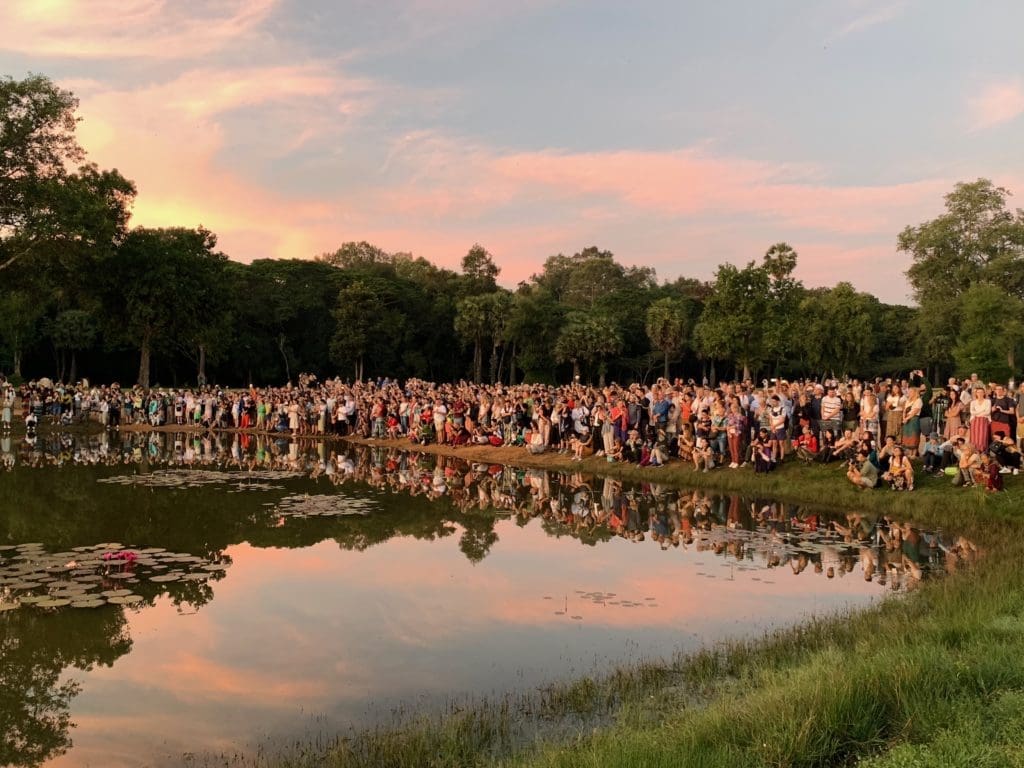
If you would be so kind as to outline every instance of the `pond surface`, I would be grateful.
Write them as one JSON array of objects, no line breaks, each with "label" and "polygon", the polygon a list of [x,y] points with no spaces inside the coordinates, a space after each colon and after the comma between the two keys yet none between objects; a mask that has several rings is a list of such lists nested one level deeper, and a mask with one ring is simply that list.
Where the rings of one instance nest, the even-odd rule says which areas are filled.
[{"label": "pond surface", "polygon": [[49,435],[29,442],[0,438],[0,560],[0,764],[79,766],[178,765],[186,753],[251,754],[311,736],[391,721],[395,709],[431,711],[458,697],[505,693],[794,623],[808,616],[862,606],[973,559],[973,548],[963,539],[851,514],[835,516],[774,501],[679,491],[655,484],[631,486],[578,473],[561,475],[380,449],[227,435],[221,438],[135,433],[84,437]]}]

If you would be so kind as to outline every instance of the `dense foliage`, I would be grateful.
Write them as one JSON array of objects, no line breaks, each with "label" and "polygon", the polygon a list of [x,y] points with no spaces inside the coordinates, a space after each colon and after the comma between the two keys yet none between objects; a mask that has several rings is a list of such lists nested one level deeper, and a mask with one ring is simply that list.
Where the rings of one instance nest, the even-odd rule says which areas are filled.
[{"label": "dense foliage", "polygon": [[955,372],[1002,378],[1015,373],[1024,339],[1024,213],[1007,208],[1008,192],[985,180],[959,185],[947,196],[945,214],[900,233],[897,246],[914,259],[908,275],[920,308],[885,304],[845,282],[830,288],[807,288],[794,277],[799,255],[786,243],[773,244],[761,259],[739,266],[723,263],[710,283],[685,278],[659,283],[653,269],[623,266],[612,253],[593,247],[548,257],[540,271],[511,291],[498,286],[499,266],[479,243],[468,249],[458,273],[405,253],[388,253],[368,243],[348,243],[313,260],[231,261],[217,250],[216,235],[202,228],[128,229],[135,186],[117,172],[87,164],[74,136],[77,100],[43,76],[0,80],[0,370],[19,376],[172,384],[208,381],[231,385],[293,381],[299,372],[354,378],[388,376],[502,381],[637,380],[664,374],[686,378],[763,377],[801,373],[872,376],[897,374],[926,362],[934,376]]}]

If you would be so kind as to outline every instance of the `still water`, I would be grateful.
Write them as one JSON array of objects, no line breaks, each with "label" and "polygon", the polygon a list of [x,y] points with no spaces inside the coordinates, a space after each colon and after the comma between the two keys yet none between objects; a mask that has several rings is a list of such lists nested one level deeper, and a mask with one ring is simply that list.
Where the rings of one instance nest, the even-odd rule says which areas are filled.
[{"label": "still water", "polygon": [[177,765],[187,753],[250,754],[304,737],[387,722],[396,711],[431,711],[458,697],[501,694],[798,622],[802,618],[868,604],[959,566],[975,556],[969,541],[851,514],[835,515],[767,500],[679,491],[653,483],[631,486],[578,473],[558,474],[377,449],[231,435],[220,438],[136,433],[85,437],[54,435],[0,444],[0,591],[0,764],[74,766]]}]

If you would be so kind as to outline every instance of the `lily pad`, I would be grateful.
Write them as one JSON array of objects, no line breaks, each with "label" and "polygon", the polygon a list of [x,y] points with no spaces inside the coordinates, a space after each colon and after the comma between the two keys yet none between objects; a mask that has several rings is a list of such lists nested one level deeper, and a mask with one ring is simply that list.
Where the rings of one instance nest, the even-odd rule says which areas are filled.
[{"label": "lily pad", "polygon": [[101,607],[107,604],[107,601],[99,599],[94,600],[76,601],[71,601],[70,607],[75,608],[89,609]]},{"label": "lily pad", "polygon": [[133,594],[122,596],[109,598],[108,602],[115,605],[134,605],[143,602],[143,597]]},{"label": "lily pad", "polygon": [[35,605],[41,608],[56,608],[68,606],[72,603],[69,599],[55,598],[51,598],[36,602]]}]

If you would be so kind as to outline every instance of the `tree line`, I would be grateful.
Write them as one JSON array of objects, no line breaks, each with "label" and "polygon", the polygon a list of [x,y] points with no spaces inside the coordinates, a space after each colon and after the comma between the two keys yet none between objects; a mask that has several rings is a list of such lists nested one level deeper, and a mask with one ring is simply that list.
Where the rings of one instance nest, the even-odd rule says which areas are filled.
[{"label": "tree line", "polygon": [[700,379],[805,375],[888,376],[927,364],[933,377],[955,372],[1004,379],[1014,375],[1024,343],[1024,211],[1009,208],[1009,192],[984,179],[958,185],[946,196],[944,214],[899,233],[897,247],[912,257],[908,277],[918,306],[889,305],[846,282],[810,289],[794,278],[799,254],[782,242],[742,267],[723,263],[709,282],[684,277],[659,283],[653,268],[624,266],[611,252],[593,246],[547,258],[538,272],[511,291],[498,285],[500,269],[483,245],[472,245],[455,272],[408,253],[389,253],[367,242],[350,242],[310,260],[260,259],[244,265],[218,251],[216,234],[203,228],[130,228],[136,186],[118,172],[91,165],[75,139],[78,100],[42,75],[0,80],[0,370],[19,376],[182,385],[209,382],[236,385],[293,381],[299,372],[358,379],[383,376],[486,381],[644,380],[660,375]]}]

